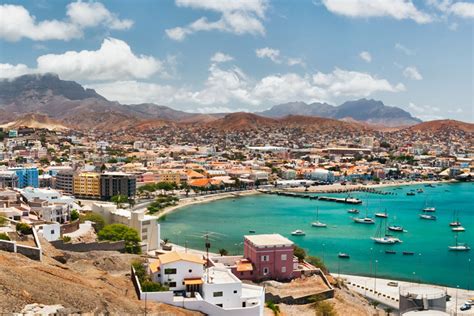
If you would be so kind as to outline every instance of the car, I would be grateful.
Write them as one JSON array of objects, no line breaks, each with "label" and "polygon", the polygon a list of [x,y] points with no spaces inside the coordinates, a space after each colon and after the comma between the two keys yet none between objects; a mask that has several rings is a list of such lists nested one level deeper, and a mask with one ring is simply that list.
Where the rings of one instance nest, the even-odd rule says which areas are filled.
[{"label": "car", "polygon": [[463,304],[460,308],[461,312],[462,311],[470,310],[471,309],[471,305],[469,304]]},{"label": "car", "polygon": [[394,287],[398,287],[398,282],[396,282],[390,281],[392,282],[388,282],[387,285],[388,286]]}]

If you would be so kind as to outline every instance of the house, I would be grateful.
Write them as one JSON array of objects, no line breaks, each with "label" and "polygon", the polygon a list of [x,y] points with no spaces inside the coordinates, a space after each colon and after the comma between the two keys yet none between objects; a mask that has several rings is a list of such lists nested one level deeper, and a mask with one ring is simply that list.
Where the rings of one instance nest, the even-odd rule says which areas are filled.
[{"label": "house", "polygon": [[174,251],[158,256],[159,259],[149,264],[149,270],[154,281],[168,286],[170,290],[175,291],[200,292],[203,281],[201,278],[203,277],[205,260],[200,256],[192,254]]}]

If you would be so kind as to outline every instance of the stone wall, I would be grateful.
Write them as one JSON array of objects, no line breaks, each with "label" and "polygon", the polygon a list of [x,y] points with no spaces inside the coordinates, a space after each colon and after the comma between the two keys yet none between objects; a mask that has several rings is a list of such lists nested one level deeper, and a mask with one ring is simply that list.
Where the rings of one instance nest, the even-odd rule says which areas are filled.
[{"label": "stone wall", "polygon": [[78,220],[65,224],[61,225],[60,229],[61,231],[61,235],[71,233],[79,229],[79,225],[80,221]]},{"label": "stone wall", "polygon": [[120,251],[122,252],[125,248],[125,241],[121,241],[111,242],[107,241],[101,242],[79,243],[67,243],[62,240],[57,240],[50,243],[56,248],[61,250],[77,252],[100,251]]}]

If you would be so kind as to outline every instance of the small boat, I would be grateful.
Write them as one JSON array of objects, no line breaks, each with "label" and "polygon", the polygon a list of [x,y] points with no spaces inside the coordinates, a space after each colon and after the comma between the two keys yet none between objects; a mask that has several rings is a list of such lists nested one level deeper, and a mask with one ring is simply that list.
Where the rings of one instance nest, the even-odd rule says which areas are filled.
[{"label": "small boat", "polygon": [[465,228],[461,226],[455,226],[457,227],[454,227],[453,226],[452,231],[457,232],[464,232],[465,230]]},{"label": "small boat", "polygon": [[425,207],[423,210],[423,212],[435,212],[436,210],[436,208],[434,207]]},{"label": "small boat", "polygon": [[392,250],[385,250],[385,253],[388,254],[396,254],[396,251]]},{"label": "small boat", "polygon": [[317,217],[316,221],[311,223],[311,224],[313,227],[326,228],[327,226],[328,225],[319,221],[319,208],[317,208]]},{"label": "small boat", "polygon": [[374,236],[370,238],[376,243],[383,244],[393,244],[397,243],[402,242],[400,239],[387,234],[387,227],[386,220],[381,221],[378,226]]},{"label": "small boat", "polygon": [[403,251],[403,255],[414,255],[414,252],[408,251]]},{"label": "small boat", "polygon": [[409,196],[414,196],[415,194],[415,192],[407,192],[406,195]]},{"label": "small boat", "polygon": [[249,233],[253,234],[257,231],[254,230],[249,230]]},{"label": "small boat", "polygon": [[456,212],[457,211],[453,212],[453,220],[454,221],[450,222],[449,226],[453,227],[457,227],[461,226],[461,221],[460,223],[458,216],[456,219]]},{"label": "small boat", "polygon": [[375,224],[375,222],[372,218],[366,217],[364,218],[353,218],[353,220],[355,223],[366,224]]},{"label": "small boat", "polygon": [[419,214],[419,216],[421,219],[430,220],[436,220],[437,218],[436,216],[432,215],[423,214]]},{"label": "small boat", "polygon": [[291,235],[296,236],[304,236],[306,235],[304,231],[302,230],[296,229],[298,230],[293,231],[291,234]]},{"label": "small boat", "polygon": [[355,209],[351,209],[347,211],[349,212],[347,213],[355,214],[359,214],[359,210]]},{"label": "small boat", "polygon": [[391,226],[390,227],[389,225],[388,230],[398,232],[404,232],[404,230],[402,226],[394,225]]},{"label": "small boat", "polygon": [[420,187],[417,191],[417,193],[422,193],[425,191],[421,188]]},{"label": "small boat", "polygon": [[346,253],[340,253],[339,252],[338,257],[344,259],[349,259],[350,257],[350,255]]},{"label": "small boat", "polygon": [[388,218],[388,214],[385,212],[383,213],[375,213],[375,217],[382,218]]}]

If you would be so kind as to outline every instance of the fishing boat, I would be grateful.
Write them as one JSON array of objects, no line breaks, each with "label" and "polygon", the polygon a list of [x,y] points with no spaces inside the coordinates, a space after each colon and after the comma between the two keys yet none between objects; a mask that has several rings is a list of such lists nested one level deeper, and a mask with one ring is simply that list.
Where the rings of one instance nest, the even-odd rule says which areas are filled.
[{"label": "fishing boat", "polygon": [[459,221],[459,217],[456,217],[457,212],[455,210],[453,213],[453,221],[448,224],[452,227],[456,227],[461,226],[461,222]]},{"label": "fishing boat", "polygon": [[299,229],[296,230],[291,233],[291,235],[296,236],[304,236],[306,235],[304,231]]},{"label": "fishing boat", "polygon": [[455,226],[457,227],[453,227],[452,230],[454,232],[464,232],[465,230],[465,228],[461,226]]},{"label": "fishing boat", "polygon": [[392,250],[385,250],[385,253],[388,254],[396,254],[396,251]]},{"label": "fishing boat", "polygon": [[459,243],[458,241],[458,237],[456,234],[455,239],[455,244],[454,246],[450,246],[448,247],[450,251],[469,251],[470,249],[470,248],[467,243]]},{"label": "fishing boat", "polygon": [[351,209],[347,211],[348,213],[355,214],[359,214],[359,210],[355,209]]},{"label": "fishing boat", "polygon": [[400,239],[387,234],[387,227],[386,222],[385,220],[380,222],[377,228],[375,235],[371,238],[375,243],[384,244],[394,244],[399,242],[403,242]]},{"label": "fishing boat", "polygon": [[436,216],[432,215],[423,214],[419,214],[419,216],[421,219],[430,220],[436,220],[437,218]]},{"label": "fishing boat", "polygon": [[414,255],[414,252],[408,251],[403,251],[403,253],[401,254],[406,255]]},{"label": "fishing boat", "polygon": [[316,221],[311,223],[312,226],[315,227],[322,228],[326,228],[327,226],[328,225],[319,221],[319,208],[317,208],[317,216]]},{"label": "fishing boat", "polygon": [[350,255],[346,253],[340,253],[339,252],[338,257],[344,259],[349,259],[350,257]]}]

